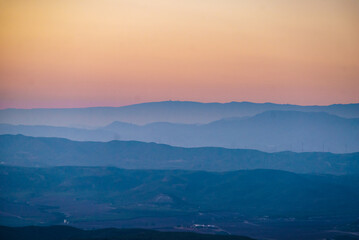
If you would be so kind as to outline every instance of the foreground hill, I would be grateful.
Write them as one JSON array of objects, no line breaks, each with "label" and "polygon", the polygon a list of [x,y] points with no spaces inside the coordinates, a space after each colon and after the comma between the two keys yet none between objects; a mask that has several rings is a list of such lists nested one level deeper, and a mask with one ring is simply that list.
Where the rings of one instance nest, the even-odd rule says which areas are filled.
[{"label": "foreground hill", "polygon": [[359,153],[345,154],[317,153],[298,153],[290,152],[268,153],[252,150],[216,148],[191,148],[173,147],[168,145],[130,141],[92,142],[77,142],[59,138],[38,138],[19,135],[0,135],[0,162],[4,164],[22,166],[114,166],[123,168],[138,169],[183,169],[192,170],[225,171],[245,169],[273,169],[290,171],[300,173],[315,173],[342,174],[359,173]]},{"label": "foreground hill", "polygon": [[306,175],[274,170],[247,170],[219,173],[195,171],[165,170],[127,170],[115,168],[87,167],[24,168],[20,167],[0,166],[0,184],[2,221],[8,217],[11,221],[36,224],[42,222],[48,224],[60,224],[64,218],[73,223],[90,220],[99,220],[118,218],[129,218],[137,216],[155,216],[180,215],[198,212],[239,212],[243,214],[253,216],[258,215],[295,217],[302,216],[324,216],[359,215],[359,175],[334,176],[330,175]]},{"label": "foreground hill", "polygon": [[[261,239],[324,239],[324,236],[332,235],[339,225],[351,226],[349,232],[359,231],[353,224],[359,215],[359,175],[348,175],[342,176],[297,174],[273,170],[251,170],[220,173],[195,171],[163,170],[128,170],[105,167],[70,167],[30,168],[2,166],[0,170],[0,225],[14,226],[35,225],[56,225],[64,223],[87,229],[115,227],[128,228],[148,228],[177,231],[197,231],[194,224],[209,224],[214,226],[204,230],[213,233],[222,233],[227,232]],[[311,238],[308,234],[317,236],[317,238]]]},{"label": "foreground hill", "polygon": [[84,230],[66,226],[36,227],[19,227],[15,228],[0,226],[0,238],[8,240],[72,240],[76,239],[81,240],[91,239],[124,240],[169,240],[167,239],[176,240],[189,240],[187,239],[196,240],[250,240],[250,238],[237,236],[231,236],[209,235],[181,232],[160,232],[151,230],[137,229],[116,229]]},{"label": "foreground hill", "polygon": [[82,141],[134,140],[139,141],[160,143],[184,147],[202,147],[206,146],[253,149],[270,152],[281,151],[293,151],[300,152],[307,151],[345,153],[359,151],[359,119],[348,119],[325,113],[289,111],[271,111],[245,118],[232,118],[220,120],[206,124],[180,124],[159,122],[141,126],[117,121],[105,127],[94,129],[85,129],[64,127],[42,126],[33,126],[0,124],[0,134],[21,134],[38,137],[59,137]]},{"label": "foreground hill", "polygon": [[325,106],[305,106],[281,104],[265,103],[236,102],[224,103],[208,103],[190,102],[169,101],[165,102],[154,102],[138,104],[121,107],[102,107],[84,108],[62,109],[10,109],[0,110],[0,123],[14,124],[33,125],[72,126],[95,126],[100,127],[111,123],[115,121],[127,122],[137,124],[145,124],[155,122],[162,122],[185,123],[189,124],[198,123],[206,123],[225,118],[236,117],[252,116],[262,112],[275,110],[292,111],[325,112],[343,117],[354,118],[359,118],[359,104],[340,104]]}]

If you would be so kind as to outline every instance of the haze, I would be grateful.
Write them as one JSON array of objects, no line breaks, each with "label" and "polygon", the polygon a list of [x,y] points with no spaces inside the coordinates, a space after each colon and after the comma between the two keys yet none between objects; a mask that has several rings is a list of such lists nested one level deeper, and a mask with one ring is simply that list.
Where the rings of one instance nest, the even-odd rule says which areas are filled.
[{"label": "haze", "polygon": [[287,103],[307,105],[359,102],[359,74],[359,3],[354,0],[276,1],[192,0],[114,1],[110,0],[94,1],[69,0],[61,1],[48,0],[16,1],[0,0],[0,77],[0,108],[6,108],[116,106],[143,102],[169,100],[188,100],[206,102],[242,101]]}]

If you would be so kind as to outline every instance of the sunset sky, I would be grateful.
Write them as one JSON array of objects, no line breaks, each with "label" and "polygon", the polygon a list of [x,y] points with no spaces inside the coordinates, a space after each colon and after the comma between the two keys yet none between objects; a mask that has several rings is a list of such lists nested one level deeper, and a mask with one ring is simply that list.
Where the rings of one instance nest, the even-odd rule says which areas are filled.
[{"label": "sunset sky", "polygon": [[287,103],[307,105],[359,102],[359,1],[353,0],[150,0],[0,0],[0,108],[119,106],[141,102],[170,100],[185,100],[207,102],[245,101]]}]

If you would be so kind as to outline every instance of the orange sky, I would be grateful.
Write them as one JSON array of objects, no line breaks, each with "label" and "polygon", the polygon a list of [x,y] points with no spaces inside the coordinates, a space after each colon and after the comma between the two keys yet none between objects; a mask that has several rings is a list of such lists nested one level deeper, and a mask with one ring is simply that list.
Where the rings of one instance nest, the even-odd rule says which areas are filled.
[{"label": "orange sky", "polygon": [[43,0],[0,0],[0,108],[15,107],[23,108],[48,107],[119,106],[140,102],[168,100],[186,100],[208,102],[247,101],[301,104],[306,105],[359,102],[359,1],[355,0],[193,0]]}]

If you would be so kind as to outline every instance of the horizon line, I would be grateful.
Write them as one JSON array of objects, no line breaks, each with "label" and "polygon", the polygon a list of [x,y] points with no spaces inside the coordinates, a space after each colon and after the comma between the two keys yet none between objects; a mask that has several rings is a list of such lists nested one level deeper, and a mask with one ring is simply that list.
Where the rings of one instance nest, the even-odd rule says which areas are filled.
[{"label": "horizon line", "polygon": [[325,105],[317,104],[304,105],[300,104],[288,103],[265,102],[240,101],[220,102],[204,102],[200,101],[180,100],[165,100],[161,101],[157,101],[141,102],[137,103],[129,104],[114,106],[104,105],[94,106],[72,107],[28,107],[30,108],[22,107],[24,108],[18,107],[11,107],[1,108],[0,106],[0,110],[26,110],[45,109],[43,110],[50,109],[75,109],[98,108],[117,108],[126,107],[145,104],[158,103],[171,103],[169,102],[178,103],[184,103],[207,104],[234,104],[238,103],[241,104],[245,103],[252,104],[263,104],[286,105],[294,106],[313,107],[325,107],[337,105],[352,105],[359,104],[359,102],[342,103],[324,104]]}]

